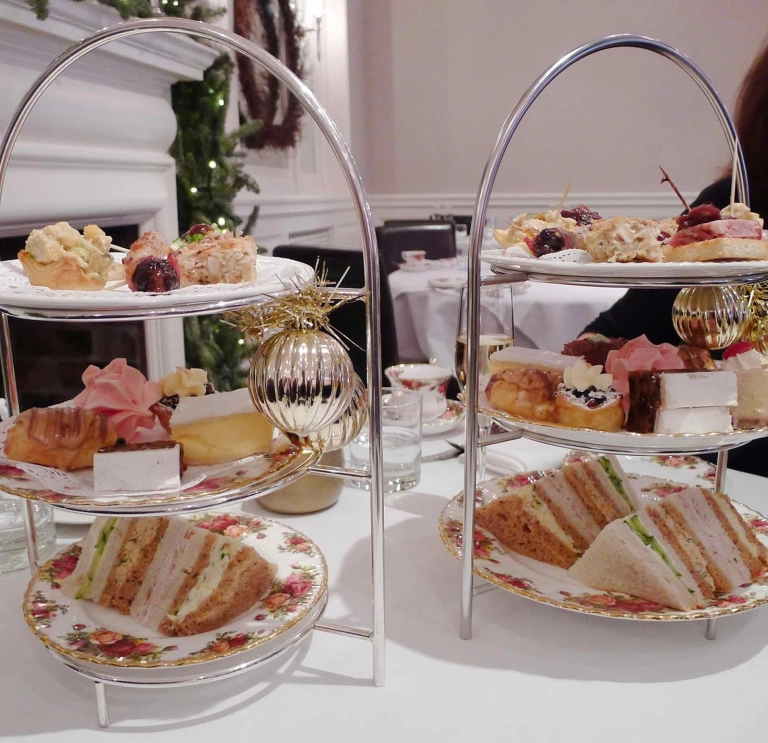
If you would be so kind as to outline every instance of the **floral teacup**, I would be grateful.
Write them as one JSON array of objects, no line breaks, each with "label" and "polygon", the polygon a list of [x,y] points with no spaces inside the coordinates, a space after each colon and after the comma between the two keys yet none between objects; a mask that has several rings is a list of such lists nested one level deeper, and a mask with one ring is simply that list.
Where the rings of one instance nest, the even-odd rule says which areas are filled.
[{"label": "floral teacup", "polygon": [[425,423],[434,420],[447,410],[446,392],[453,374],[451,370],[447,368],[429,364],[400,364],[386,369],[385,373],[393,387],[399,387],[419,392],[423,397],[422,410],[422,418]]}]

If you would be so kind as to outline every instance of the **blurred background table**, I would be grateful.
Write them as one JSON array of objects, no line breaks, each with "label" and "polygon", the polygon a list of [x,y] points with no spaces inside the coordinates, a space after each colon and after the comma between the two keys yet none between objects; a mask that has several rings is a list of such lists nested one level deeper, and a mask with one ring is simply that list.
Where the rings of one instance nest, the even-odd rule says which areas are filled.
[{"label": "blurred background table", "polygon": [[[456,341],[460,293],[458,286],[449,288],[435,288],[429,284],[435,280],[450,280],[457,285],[467,277],[467,268],[457,260],[451,265],[435,265],[424,271],[408,271],[400,269],[388,275],[394,306],[400,361],[422,361],[435,358],[438,364],[452,368]],[[559,352],[565,343],[576,338],[583,328],[601,312],[607,309],[625,293],[624,289],[559,285],[534,282],[527,282],[514,288],[515,345]]]}]

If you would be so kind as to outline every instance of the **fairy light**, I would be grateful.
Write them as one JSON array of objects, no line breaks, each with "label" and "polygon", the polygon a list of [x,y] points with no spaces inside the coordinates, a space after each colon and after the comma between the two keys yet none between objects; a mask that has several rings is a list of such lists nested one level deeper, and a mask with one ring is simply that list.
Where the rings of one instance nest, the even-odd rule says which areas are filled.
[{"label": "fairy light", "polygon": [[237,343],[239,344],[237,345],[243,345],[245,344],[245,340],[241,338],[242,339],[238,339]]},{"label": "fairy light", "polygon": [[209,168],[214,169],[217,167],[217,163],[213,160],[212,160],[208,162]]},{"label": "fairy light", "polygon": [[217,221],[218,225],[223,227],[225,225],[226,221],[224,217],[219,217]]},{"label": "fairy light", "polygon": [[190,188],[190,193],[194,194],[198,193],[198,191],[197,187],[194,187],[194,186]]},{"label": "fairy light", "polygon": [[222,107],[225,105],[225,101],[223,98],[219,98],[218,100],[218,104],[221,108]]}]

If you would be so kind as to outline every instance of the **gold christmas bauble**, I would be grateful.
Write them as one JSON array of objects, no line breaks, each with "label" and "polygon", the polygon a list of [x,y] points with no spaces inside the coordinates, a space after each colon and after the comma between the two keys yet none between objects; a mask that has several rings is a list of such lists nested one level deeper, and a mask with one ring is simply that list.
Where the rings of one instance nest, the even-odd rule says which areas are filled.
[{"label": "gold christmas bauble", "polygon": [[249,388],[256,409],[282,431],[303,436],[322,430],[338,419],[349,406],[355,391],[353,367],[347,352],[340,342],[321,330],[288,328],[280,331],[263,342],[251,360]]},{"label": "gold christmas bauble", "polygon": [[355,374],[354,381],[354,391],[351,403],[341,416],[335,422],[319,431],[305,436],[288,435],[293,443],[302,446],[309,446],[320,451],[332,451],[341,449],[357,437],[367,420],[367,392],[360,378]]},{"label": "gold christmas bauble", "polygon": [[672,309],[672,319],[676,331],[683,341],[690,345],[713,350],[725,348],[740,338],[745,328],[749,315],[748,306],[741,292],[734,286],[701,286],[684,288],[678,294]]}]

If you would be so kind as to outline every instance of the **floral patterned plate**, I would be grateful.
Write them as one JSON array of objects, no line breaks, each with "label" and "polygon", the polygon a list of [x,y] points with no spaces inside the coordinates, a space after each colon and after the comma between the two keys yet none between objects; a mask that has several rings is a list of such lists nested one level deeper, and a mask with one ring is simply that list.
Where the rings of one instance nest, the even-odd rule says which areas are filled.
[{"label": "floral patterned plate", "polygon": [[80,551],[79,543],[72,545],[42,566],[29,584],[23,603],[24,616],[31,629],[47,646],[63,656],[95,664],[136,668],[164,668],[204,663],[263,647],[265,656],[270,656],[296,638],[292,631],[326,595],[327,564],[317,545],[303,534],[274,520],[242,514],[213,513],[190,516],[190,521],[210,530],[238,538],[257,549],[264,558],[278,564],[277,574],[268,595],[235,621],[217,630],[186,637],[168,637],[142,626],[113,609],[107,609],[92,602],[73,599],[62,593],[59,581],[74,571]]},{"label": "floral patterned plate", "polygon": [[18,496],[46,502],[58,507],[91,513],[133,513],[137,515],[147,515],[185,510],[194,502],[195,507],[209,508],[264,494],[289,483],[301,476],[319,458],[317,453],[276,440],[273,451],[262,455],[256,455],[221,465],[187,467],[181,490],[138,493],[97,493],[93,491],[92,469],[82,470],[75,473],[64,473],[52,468],[0,459],[0,490]]},{"label": "floral patterned plate", "polygon": [[[768,601],[768,572],[754,582],[739,588],[732,593],[712,600],[707,607],[687,612],[677,611],[652,602],[623,594],[592,589],[570,578],[565,570],[506,550],[494,536],[480,527],[476,527],[474,538],[474,572],[483,579],[512,592],[538,602],[566,609],[608,617],[638,620],[686,620],[714,618],[752,609]],[[640,458],[620,457],[625,469],[636,469],[632,474],[637,490],[645,497],[654,498],[676,484],[643,472],[658,470],[686,474],[677,481],[706,487],[710,465],[695,457],[649,458],[637,463]],[[441,514],[439,522],[440,535],[445,545],[454,556],[460,559],[462,551],[463,492],[448,502]],[[476,505],[488,503],[511,489],[533,481],[546,472],[516,474],[487,481],[477,486]],[[733,503],[764,543],[768,545],[768,519],[740,504]]]},{"label": "floral patterned plate", "polygon": [[556,423],[534,422],[491,408],[482,395],[478,412],[491,416],[504,428],[511,431],[521,429],[527,438],[543,443],[561,446],[575,445],[591,451],[633,454],[687,454],[713,452],[725,447],[733,448],[768,435],[768,427],[749,429],[735,429],[730,432],[698,434],[643,434],[621,430],[609,432],[591,429],[567,427]]}]

